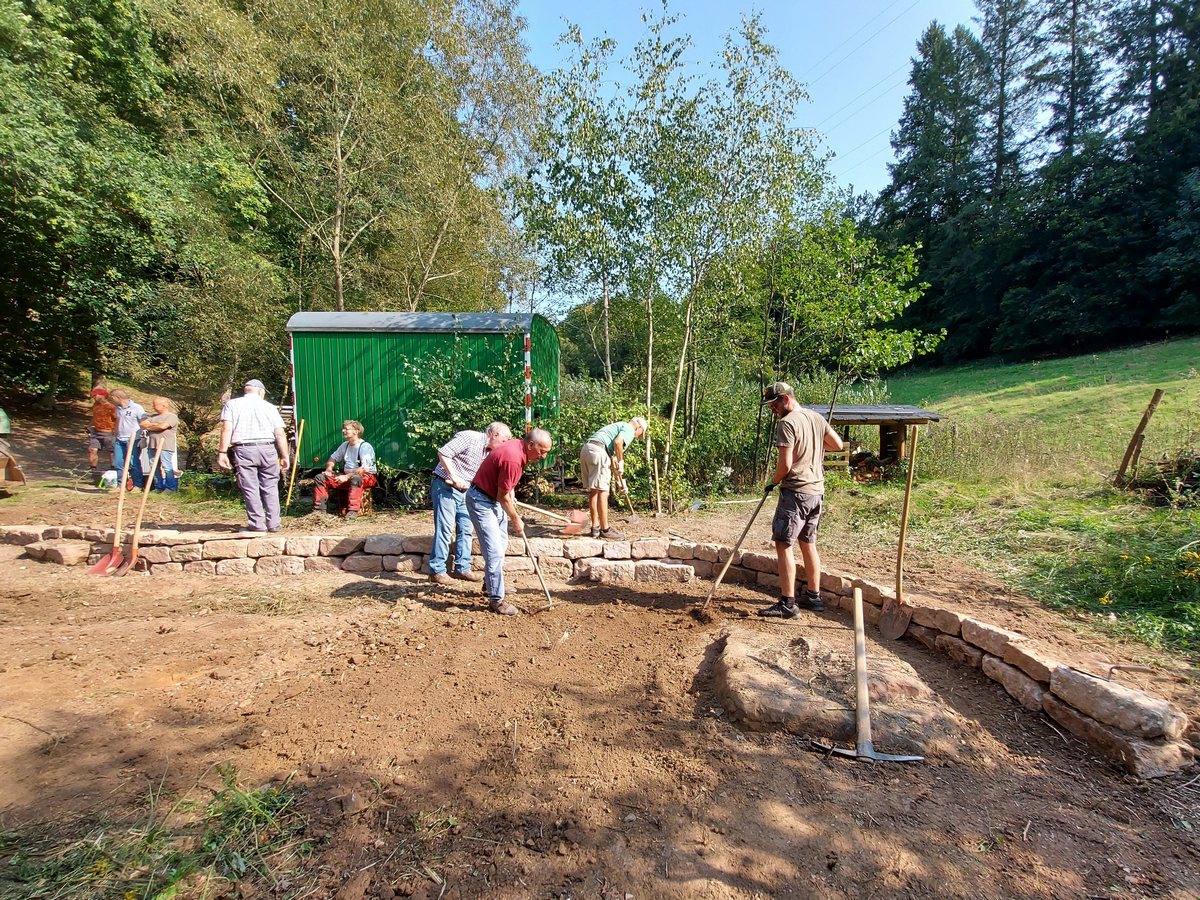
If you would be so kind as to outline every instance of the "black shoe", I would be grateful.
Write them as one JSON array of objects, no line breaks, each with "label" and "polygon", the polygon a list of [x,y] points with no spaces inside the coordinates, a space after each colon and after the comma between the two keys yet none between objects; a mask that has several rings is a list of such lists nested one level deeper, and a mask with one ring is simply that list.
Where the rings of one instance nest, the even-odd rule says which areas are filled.
[{"label": "black shoe", "polygon": [[322,502],[318,503],[314,503],[313,510],[316,513],[323,514],[327,514],[328,510],[327,502]]},{"label": "black shoe", "polygon": [[825,611],[825,606],[819,594],[805,591],[797,599],[797,606],[801,608],[816,612]]},{"label": "black shoe", "polygon": [[771,606],[758,611],[757,615],[761,617],[770,618],[792,619],[797,618],[800,614],[800,607],[794,604],[787,604],[782,598]]}]

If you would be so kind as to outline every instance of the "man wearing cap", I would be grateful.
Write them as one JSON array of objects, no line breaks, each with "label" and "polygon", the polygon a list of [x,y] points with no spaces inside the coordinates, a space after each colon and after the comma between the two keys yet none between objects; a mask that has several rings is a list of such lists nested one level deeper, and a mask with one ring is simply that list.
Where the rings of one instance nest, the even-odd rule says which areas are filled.
[{"label": "man wearing cap", "polygon": [[[765,490],[769,492],[779,485],[780,494],[772,524],[772,537],[775,545],[781,596],[776,603],[758,612],[761,617],[788,619],[799,617],[801,608],[819,612],[825,608],[820,597],[820,561],[816,540],[824,490],[823,456],[826,450],[842,450],[842,440],[823,417],[799,404],[790,385],[784,382],[776,382],[765,389],[762,405],[767,406],[779,420],[776,426],[777,463],[775,471]],[[806,586],[797,596],[796,567],[792,547],[798,540],[805,570]]]},{"label": "man wearing cap", "polygon": [[125,458],[129,455],[128,478],[118,486],[126,489],[130,484],[139,490],[144,484],[144,476],[141,463],[141,447],[139,443],[139,436],[141,432],[141,422],[149,416],[146,410],[132,398],[125,389],[115,389],[110,396],[116,408],[116,438],[114,444],[113,458],[118,477],[125,469]]},{"label": "man wearing cap", "polygon": [[505,601],[503,564],[508,542],[508,527],[510,523],[514,534],[524,537],[524,524],[516,509],[514,491],[526,465],[543,459],[552,449],[552,436],[543,429],[532,429],[522,438],[515,438],[500,444],[481,463],[466,494],[467,507],[479,541],[485,564],[484,585],[490,611],[507,616],[518,615],[519,609]]},{"label": "man wearing cap", "polygon": [[247,509],[249,532],[279,531],[281,524],[278,485],[281,472],[289,467],[289,451],[284,424],[277,408],[265,400],[265,387],[261,381],[253,379],[244,384],[244,396],[226,401],[221,412],[221,428],[218,449],[218,467],[234,472]]},{"label": "man wearing cap", "polygon": [[97,386],[91,393],[93,403],[87,448],[89,467],[94,470],[98,467],[101,450],[106,454],[106,466],[111,462],[115,449],[117,418],[116,408],[110,399],[109,390]]},{"label": "man wearing cap", "polygon": [[643,417],[635,417],[627,422],[618,422],[607,425],[591,435],[580,450],[580,475],[583,486],[589,491],[589,509],[591,524],[591,537],[618,540],[624,539],[624,535],[614,528],[609,528],[607,519],[608,498],[613,478],[623,479],[624,467],[623,454],[632,441],[644,435],[647,423]]}]

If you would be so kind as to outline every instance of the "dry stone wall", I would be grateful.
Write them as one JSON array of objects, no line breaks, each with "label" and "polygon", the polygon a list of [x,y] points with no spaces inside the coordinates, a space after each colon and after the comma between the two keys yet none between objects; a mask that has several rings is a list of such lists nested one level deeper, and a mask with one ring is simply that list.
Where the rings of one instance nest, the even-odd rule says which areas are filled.
[{"label": "dry stone wall", "polygon": [[[908,595],[914,610],[906,637],[959,664],[980,670],[1027,710],[1044,712],[1050,719],[1138,777],[1152,778],[1170,774],[1193,764],[1198,751],[1183,738],[1188,726],[1187,716],[1166,701],[1079,670],[1045,655],[1022,635],[940,606],[924,596]],[[165,529],[142,532],[139,568],[152,576],[195,574],[217,577],[230,575],[301,576],[309,572],[348,572],[363,575],[427,572],[433,537],[386,534],[357,537],[330,535],[232,537],[227,533],[183,532]],[[588,538],[531,538],[528,543],[548,578],[609,584],[662,584],[714,578],[731,556],[730,547],[663,538],[605,542]],[[0,525],[0,540],[22,546],[29,557],[70,566],[97,561],[112,548],[112,529]],[[822,593],[829,604],[851,613],[853,588],[862,590],[865,621],[878,624],[882,606],[895,593],[883,586],[836,572],[822,573]],[[774,591],[778,586],[774,555],[746,550],[732,559],[724,581]],[[520,539],[509,543],[504,570],[516,575],[534,572]],[[475,569],[482,568],[477,541],[473,548]]]}]

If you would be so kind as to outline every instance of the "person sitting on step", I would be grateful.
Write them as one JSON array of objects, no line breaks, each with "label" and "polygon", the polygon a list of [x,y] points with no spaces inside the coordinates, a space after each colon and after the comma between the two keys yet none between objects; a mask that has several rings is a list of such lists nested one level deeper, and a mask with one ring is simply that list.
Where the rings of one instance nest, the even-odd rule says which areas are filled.
[{"label": "person sitting on step", "polygon": [[[376,454],[371,444],[363,440],[364,426],[356,420],[346,420],[343,424],[342,434],[345,440],[331,455],[327,462],[325,471],[316,476],[314,494],[314,512],[327,513],[330,494],[336,492],[340,502],[342,492],[346,492],[346,519],[356,519],[361,509],[364,490],[370,490],[376,483]],[[342,474],[334,474],[339,462],[342,466]]]}]

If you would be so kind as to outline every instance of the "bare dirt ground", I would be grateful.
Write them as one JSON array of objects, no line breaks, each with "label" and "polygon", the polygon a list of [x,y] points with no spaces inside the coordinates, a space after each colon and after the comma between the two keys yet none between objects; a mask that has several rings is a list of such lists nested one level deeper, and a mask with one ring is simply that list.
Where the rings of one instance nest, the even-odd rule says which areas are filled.
[{"label": "bare dirt ground", "polygon": [[[220,783],[215,767],[229,762],[247,785],[293,778],[316,850],[296,873],[243,890],[241,896],[442,897],[1195,897],[1200,895],[1200,818],[1194,774],[1148,783],[1130,779],[1040,717],[1018,707],[994,683],[907,642],[869,642],[869,656],[896,655],[913,665],[952,713],[971,724],[959,747],[932,742],[921,765],[872,765],[822,757],[797,736],[747,733],[727,721],[712,693],[709,673],[723,625],[700,626],[685,613],[708,593],[706,581],[662,590],[552,583],[554,610],[511,620],[490,615],[468,589],[434,587],[418,576],[311,575],[300,579],[183,577],[104,579],[24,559],[16,546],[0,548],[0,621],[6,640],[0,667],[0,826],[25,833],[67,831],[96,816],[136,807],[154,784],[174,794]],[[1183,662],[1073,628],[1073,623],[1001,588],[991,577],[925,551],[912,557],[910,588],[1022,631],[1085,668],[1103,662],[1152,663],[1156,672],[1129,678],[1195,712],[1195,687]],[[25,470],[43,481],[0,501],[0,522],[103,523],[112,515],[113,497],[80,493],[61,473],[76,452],[60,421],[49,421],[42,437],[25,433]],[[794,630],[832,643],[853,641],[845,619],[835,612],[769,626],[751,615],[767,598],[738,584],[721,587],[718,604],[726,625]],[[631,534],[674,533],[732,544],[749,508],[645,520]],[[237,527],[239,520],[154,497],[147,516],[158,524]],[[828,566],[888,582],[892,555],[883,549],[828,557]],[[428,515],[376,516],[337,531],[428,533]],[[518,601],[534,605],[537,580],[520,579]],[[296,519],[285,531],[331,530],[319,523]],[[414,822],[445,824],[414,841]],[[747,548],[766,544],[764,522],[748,537]]]}]

